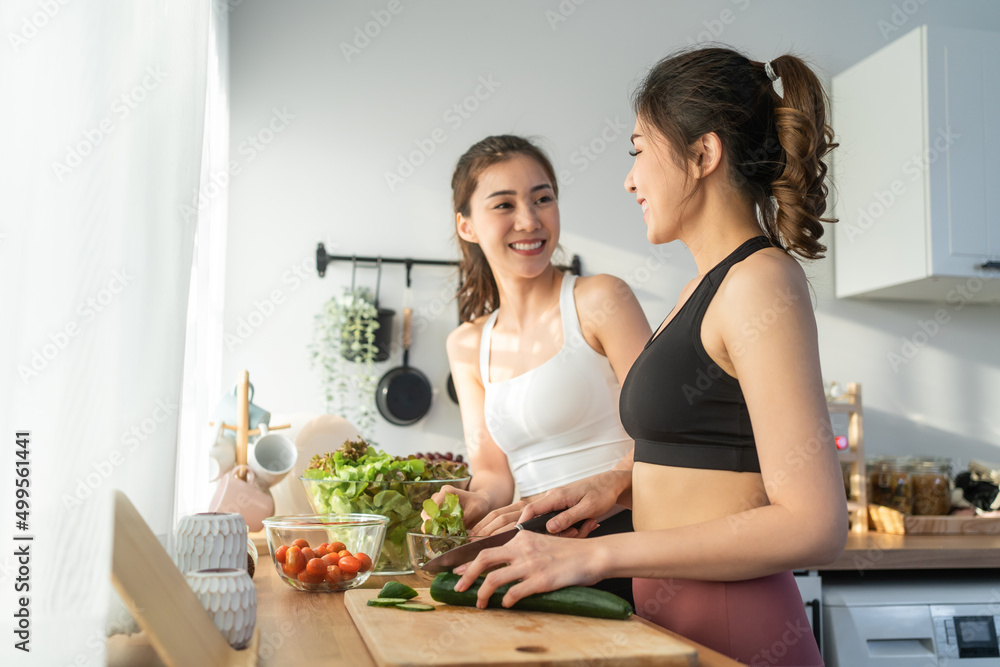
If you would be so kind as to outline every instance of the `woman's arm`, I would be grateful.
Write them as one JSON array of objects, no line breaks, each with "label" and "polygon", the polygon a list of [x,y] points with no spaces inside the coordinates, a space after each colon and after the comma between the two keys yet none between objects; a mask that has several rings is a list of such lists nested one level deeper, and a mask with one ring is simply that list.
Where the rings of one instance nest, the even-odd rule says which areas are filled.
[{"label": "woman's arm", "polygon": [[592,348],[607,357],[621,385],[634,362],[651,336],[651,330],[647,319],[630,287],[619,278],[605,274],[579,278],[575,287],[577,313],[585,339]]},{"label": "woman's arm", "polygon": [[479,595],[484,603],[497,586],[519,579],[523,582],[511,588],[504,601],[508,605],[527,595],[574,584],[588,584],[607,577],[685,578],[723,581],[753,578],[834,560],[842,550],[847,536],[847,510],[821,379],[816,328],[804,273],[791,259],[763,256],[736,266],[712,303],[720,317],[720,332],[729,359],[742,388],[752,421],[767,497],[746,499],[747,509],[720,519],[666,530],[621,534],[570,543],[539,534],[522,534],[501,548],[486,550],[466,568],[458,589],[465,589],[484,569],[506,562],[511,566],[490,573]]},{"label": "woman's arm", "polygon": [[453,493],[459,496],[467,527],[475,526],[491,509],[509,504],[513,498],[514,482],[506,456],[492,439],[486,427],[485,406],[485,393],[479,369],[479,346],[482,327],[481,322],[463,324],[451,333],[447,340],[447,349],[452,375],[459,401],[466,447],[474,477],[467,492],[449,485],[445,486],[432,497],[439,504],[443,499],[445,493]]}]

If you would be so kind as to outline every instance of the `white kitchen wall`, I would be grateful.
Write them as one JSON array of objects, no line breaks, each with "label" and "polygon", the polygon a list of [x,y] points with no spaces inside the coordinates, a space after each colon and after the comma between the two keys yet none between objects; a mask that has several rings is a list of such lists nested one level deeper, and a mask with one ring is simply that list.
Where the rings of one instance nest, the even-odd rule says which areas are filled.
[{"label": "white kitchen wall", "polygon": [[[526,0],[447,2],[380,0],[357,2],[231,0],[231,148],[229,253],[227,259],[224,379],[247,367],[257,387],[257,401],[274,412],[314,414],[323,410],[318,375],[309,366],[307,350],[314,313],[350,279],[350,266],[335,263],[320,280],[313,261],[317,241],[336,254],[455,258],[449,182],[455,160],[470,145],[488,134],[515,133],[537,137],[560,171],[564,248],[581,255],[585,273],[612,272],[632,283],[651,321],[660,321],[694,272],[694,262],[680,244],[656,248],[647,244],[639,210],[621,186],[629,167],[630,93],[647,68],[671,49],[715,38],[763,60],[791,51],[804,56],[828,79],[922,23],[1000,30],[1000,4],[990,0],[944,2],[931,0],[870,1],[716,0],[705,2]],[[1000,307],[946,305],[950,319],[921,347],[905,347],[942,305],[835,300],[832,260],[812,264],[824,375],[829,379],[864,384],[866,448],[873,453],[922,453],[1000,461]],[[409,428],[394,427],[379,419],[374,438],[393,453],[462,449],[459,413],[444,391],[448,370],[443,341],[457,319],[450,270],[418,266],[414,271],[415,304],[422,326],[415,338],[410,362],[427,374],[437,392],[429,417]],[[384,269],[381,302],[399,310],[403,292],[402,267]],[[374,286],[374,271],[363,270],[358,280]],[[397,354],[381,370],[401,363]]]}]

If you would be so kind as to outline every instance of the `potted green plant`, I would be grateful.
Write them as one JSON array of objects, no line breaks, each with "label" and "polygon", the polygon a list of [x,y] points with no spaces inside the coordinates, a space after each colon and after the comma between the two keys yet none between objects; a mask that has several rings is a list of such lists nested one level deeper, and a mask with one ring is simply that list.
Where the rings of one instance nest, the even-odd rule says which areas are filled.
[{"label": "potted green plant", "polygon": [[376,333],[382,326],[380,320],[391,322],[393,311],[378,308],[370,291],[366,288],[345,288],[344,293],[327,301],[315,318],[313,342],[310,347],[313,368],[319,368],[322,378],[325,408],[329,413],[342,415],[354,424],[362,434],[369,435],[375,421],[374,392],[378,382],[374,367],[374,362],[382,360],[380,340]]}]

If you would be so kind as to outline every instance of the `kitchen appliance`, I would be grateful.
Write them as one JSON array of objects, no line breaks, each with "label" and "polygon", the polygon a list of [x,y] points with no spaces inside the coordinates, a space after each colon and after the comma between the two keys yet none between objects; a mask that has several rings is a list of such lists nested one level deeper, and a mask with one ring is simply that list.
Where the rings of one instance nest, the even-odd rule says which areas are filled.
[{"label": "kitchen appliance", "polygon": [[828,667],[940,667],[1000,666],[1000,579],[994,570],[984,572],[922,573],[865,573],[862,577],[833,581],[825,574],[823,584],[823,603],[825,638],[824,657]]}]

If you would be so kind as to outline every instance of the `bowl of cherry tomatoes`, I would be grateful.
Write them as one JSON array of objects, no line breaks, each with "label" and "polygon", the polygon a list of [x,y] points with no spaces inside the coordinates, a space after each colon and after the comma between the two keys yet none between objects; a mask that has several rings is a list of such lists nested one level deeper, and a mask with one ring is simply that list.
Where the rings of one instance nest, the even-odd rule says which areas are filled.
[{"label": "bowl of cherry tomatoes", "polygon": [[315,592],[331,592],[347,590],[361,585],[372,574],[373,562],[377,562],[384,541],[388,518],[380,515],[362,514],[319,514],[269,517],[263,520],[270,554],[280,577],[289,585],[299,590]]}]

